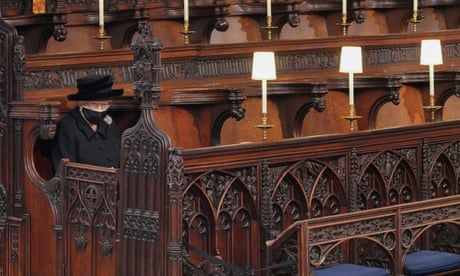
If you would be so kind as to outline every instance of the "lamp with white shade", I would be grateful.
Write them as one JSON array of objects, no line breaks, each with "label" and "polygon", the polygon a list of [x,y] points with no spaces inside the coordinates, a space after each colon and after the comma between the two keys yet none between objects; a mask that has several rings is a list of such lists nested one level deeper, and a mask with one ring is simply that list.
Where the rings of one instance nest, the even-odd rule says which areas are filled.
[{"label": "lamp with white shade", "polygon": [[274,52],[266,52],[262,51],[260,52],[254,52],[253,55],[252,74],[251,78],[254,80],[261,80],[262,88],[262,124],[256,126],[263,129],[263,140],[265,141],[267,138],[267,128],[270,128],[274,125],[267,125],[267,80],[276,80],[276,70],[275,57]]},{"label": "lamp with white shade", "polygon": [[363,73],[362,60],[362,52],[361,47],[357,46],[344,46],[341,48],[340,63],[340,67],[339,71],[342,73],[348,73],[349,87],[349,115],[343,117],[350,121],[350,130],[353,131],[354,129],[354,120],[361,118],[361,116],[357,116],[355,111],[354,94],[354,73]]},{"label": "lamp with white shade", "polygon": [[440,106],[436,106],[435,103],[434,74],[434,65],[439,65],[443,63],[442,54],[441,44],[440,40],[436,39],[421,40],[420,65],[429,65],[429,86],[430,106],[424,106],[424,108],[431,111],[431,118],[433,122],[435,119],[435,111],[443,107]]}]

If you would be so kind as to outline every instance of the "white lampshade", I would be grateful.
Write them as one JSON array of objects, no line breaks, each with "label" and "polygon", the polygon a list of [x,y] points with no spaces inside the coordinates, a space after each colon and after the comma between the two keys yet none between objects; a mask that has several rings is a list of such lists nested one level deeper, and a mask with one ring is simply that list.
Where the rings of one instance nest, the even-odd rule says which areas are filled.
[{"label": "white lampshade", "polygon": [[339,71],[343,73],[362,73],[363,69],[362,64],[362,54],[361,47],[355,46],[344,46],[341,48],[340,65],[340,69]]},{"label": "white lampshade", "polygon": [[442,52],[440,40],[436,39],[432,39],[428,40],[422,40],[421,43],[421,49],[420,64],[423,65],[438,65],[443,63],[442,56]]},{"label": "white lampshade", "polygon": [[254,52],[253,56],[252,77],[253,80],[276,80],[276,70],[274,52]]}]

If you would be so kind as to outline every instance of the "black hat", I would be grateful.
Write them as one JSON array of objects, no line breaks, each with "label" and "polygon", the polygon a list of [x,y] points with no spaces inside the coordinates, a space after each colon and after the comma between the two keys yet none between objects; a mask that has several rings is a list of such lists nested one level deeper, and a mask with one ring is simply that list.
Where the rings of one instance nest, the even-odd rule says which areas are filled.
[{"label": "black hat", "polygon": [[68,100],[79,101],[98,101],[109,100],[121,96],[123,93],[123,89],[112,89],[113,81],[113,75],[89,75],[77,79],[77,86],[78,90],[76,94],[69,95],[67,96]]}]

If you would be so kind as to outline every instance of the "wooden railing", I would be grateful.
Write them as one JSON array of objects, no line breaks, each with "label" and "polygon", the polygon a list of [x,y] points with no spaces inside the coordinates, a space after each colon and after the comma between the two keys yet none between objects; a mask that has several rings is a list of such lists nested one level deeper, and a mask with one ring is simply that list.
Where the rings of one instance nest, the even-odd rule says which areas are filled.
[{"label": "wooden railing", "polygon": [[[100,275],[112,275],[126,271],[137,271],[130,258],[142,244],[158,251],[161,242],[177,249],[181,248],[183,242],[211,255],[215,259],[207,259],[194,251],[184,251],[181,260],[164,258],[165,267],[175,267],[182,263],[182,268],[172,273],[187,275],[199,272],[212,274],[215,269],[226,269],[214,261],[218,259],[246,271],[254,271],[284,262],[295,255],[295,260],[311,260],[311,263],[300,262],[296,265],[277,269],[303,272],[343,261],[386,267],[398,274],[401,270],[401,258],[409,252],[428,247],[455,251],[455,245],[443,243],[447,235],[454,237],[460,233],[455,224],[460,222],[458,187],[458,152],[459,142],[456,130],[460,125],[460,120],[387,130],[363,132],[354,134],[294,139],[271,143],[256,143],[187,150],[171,153],[164,175],[166,186],[137,183],[138,179],[143,180],[150,170],[140,171],[122,167],[120,171],[72,163],[67,163],[56,177],[41,184],[53,211],[50,218],[54,220],[54,235],[44,236],[43,241],[54,237],[55,246],[49,248],[49,256],[54,256],[56,275],[64,275],[63,266],[68,271],[83,271],[76,264],[91,256],[97,259],[88,273],[96,271]],[[123,210],[119,197],[131,205],[138,203],[161,205],[160,207],[127,208]],[[29,210],[32,217],[48,213],[41,210]],[[125,245],[129,244],[129,255],[121,249],[118,241]],[[349,252],[365,252],[358,256]],[[163,174],[154,170],[158,176]]]},{"label": "wooden railing", "polygon": [[[419,206],[423,206],[423,201],[434,198],[442,198],[458,194],[458,176],[455,172],[460,168],[458,149],[460,142],[455,131],[460,125],[460,121],[448,121],[401,128],[397,128],[340,135],[330,135],[286,140],[270,143],[249,143],[237,145],[184,150],[182,154],[186,181],[182,198],[185,242],[243,268],[266,267],[265,256],[272,254],[262,244],[277,237],[293,224],[298,225],[298,221],[317,219],[323,222],[335,219],[335,215],[348,213],[346,218],[353,218],[353,212],[374,209],[368,212],[381,216],[395,211],[393,205],[420,201]],[[207,262],[193,253],[183,260],[188,264],[186,272],[191,272]],[[410,228],[411,237],[406,249],[412,246],[416,235],[415,228]],[[393,258],[386,258],[387,263],[395,266]],[[441,203],[442,199],[434,202]]]},{"label": "wooden railing", "polygon": [[[310,270],[341,263],[350,263],[387,268],[395,275],[403,275],[403,257],[412,252],[424,249],[453,252],[458,253],[458,243],[460,220],[460,195],[397,205],[318,218],[314,218],[295,222],[275,239],[267,242],[272,255],[271,261],[276,263],[285,258],[290,258],[295,261],[293,270],[299,275],[310,275]],[[452,244],[446,241],[454,241]],[[289,268],[283,268],[286,272]]]},{"label": "wooden railing", "polygon": [[[114,106],[118,111],[130,111],[118,117],[124,122],[122,162],[117,183],[122,204],[108,205],[119,217],[117,223],[123,248],[116,271],[109,265],[110,272],[124,275],[139,274],[140,269],[146,275],[188,275],[197,272],[211,273],[215,266],[195,253],[183,251],[183,241],[230,263],[247,269],[265,267],[269,253],[264,243],[275,238],[296,221],[459,194],[458,132],[460,121],[450,121],[341,134],[293,138],[264,143],[258,142],[180,150],[170,144],[168,134],[156,125],[153,99],[160,98],[160,86],[154,82],[154,91],[147,86],[140,86],[133,93],[145,100],[142,105],[132,99]],[[21,67],[21,55],[15,57],[16,67],[8,67],[5,85],[7,108],[3,106],[2,133],[2,172],[4,187],[1,204],[5,204],[0,230],[3,238],[0,245],[7,253],[1,256],[1,268],[16,275],[28,270],[37,275],[64,274],[65,268],[74,267],[80,256],[73,251],[78,232],[66,231],[73,225],[64,219],[68,209],[54,209],[56,199],[64,200],[68,196],[53,188],[37,170],[46,156],[36,158],[40,148],[39,136],[52,137],[53,124],[59,119],[58,105],[55,101],[44,103],[56,97],[62,99],[74,86],[76,76],[95,68],[98,73],[115,72],[118,80],[117,85],[131,86],[134,76],[127,52],[115,51],[108,53],[62,56],[54,59],[54,65],[42,62],[50,57],[39,56],[29,60],[27,70]],[[203,69],[197,80],[189,79],[187,73],[176,71],[165,80],[165,97],[157,103],[162,108],[193,105],[195,98],[182,99],[190,91],[183,87],[198,85],[191,90],[204,98],[198,103],[212,105],[224,103],[225,110],[235,103],[234,114],[239,115],[241,94],[226,98],[227,90],[203,89],[202,84],[217,79],[215,85],[222,89],[249,77],[249,68],[242,65],[236,75],[229,71],[221,78],[215,78],[215,67],[206,65],[218,58],[236,63],[242,55],[246,65],[250,60],[249,50],[260,46],[280,50],[283,69],[288,78],[298,79],[309,71],[308,63],[299,63],[295,73],[288,67],[290,58],[300,56],[310,57],[326,49],[332,50],[325,68],[317,68],[319,77],[337,71],[338,42],[329,39],[307,49],[302,41],[253,44],[250,48],[241,45],[229,47],[208,47],[205,55],[199,48],[170,50],[163,61],[180,70]],[[395,35],[387,37],[389,52],[412,53],[403,65],[410,69],[420,68],[414,55],[419,49],[410,39]],[[375,107],[374,103],[394,100],[395,93],[378,78],[370,82],[379,84],[379,96],[363,108]],[[447,32],[440,35],[448,41],[449,59],[453,62],[459,59],[457,51],[458,32]],[[395,73],[401,66],[384,64],[384,59],[369,64],[372,73],[384,69]],[[377,58],[383,39],[375,37],[368,42]],[[274,96],[282,101],[292,92],[273,89]],[[95,238],[92,249],[84,252],[101,253],[99,239]],[[82,175],[76,181],[85,185],[95,177],[91,172],[91,180]],[[166,72],[151,62],[155,71],[155,77]],[[457,75],[448,73],[451,91]],[[81,193],[75,203],[93,198],[89,192],[87,199]],[[326,92],[322,90],[307,101],[317,100]],[[406,79],[411,84],[420,82],[420,78]],[[93,227],[91,237],[98,237],[98,229]],[[339,80],[333,89],[345,89]],[[23,94],[21,84],[25,78],[27,86]],[[417,40],[425,35],[414,34],[410,37]],[[299,125],[291,125],[289,131],[298,130]],[[13,53],[4,56],[10,64]],[[90,271],[99,271],[98,263]],[[33,80],[50,80],[38,84]],[[41,254],[43,248],[47,249],[47,255]],[[351,36],[347,41],[359,41]],[[298,88],[294,94],[301,97]],[[292,119],[292,114],[282,114]]]}]

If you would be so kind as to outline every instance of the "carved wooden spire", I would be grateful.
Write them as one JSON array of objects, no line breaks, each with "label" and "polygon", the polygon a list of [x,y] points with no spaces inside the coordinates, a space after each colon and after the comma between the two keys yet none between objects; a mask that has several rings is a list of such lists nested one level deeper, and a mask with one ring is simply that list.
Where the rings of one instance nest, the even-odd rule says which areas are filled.
[{"label": "carved wooden spire", "polygon": [[157,102],[160,98],[160,77],[161,69],[160,52],[162,48],[161,42],[154,38],[147,21],[143,20],[139,23],[139,36],[132,46],[134,54],[134,97],[140,100],[140,117],[135,126],[126,130],[122,135],[120,192],[121,210],[120,220],[122,240],[119,275],[137,275],[139,267],[143,268],[143,275],[158,275],[168,271],[167,275],[182,275],[182,260],[181,231],[170,231],[170,229],[182,229],[181,218],[182,209],[181,204],[183,167],[181,158],[175,149],[171,149],[170,140],[166,133],[159,129],[155,123],[153,114],[157,107]]}]

